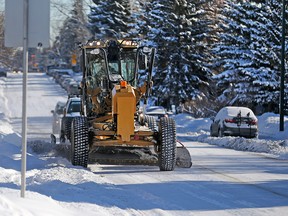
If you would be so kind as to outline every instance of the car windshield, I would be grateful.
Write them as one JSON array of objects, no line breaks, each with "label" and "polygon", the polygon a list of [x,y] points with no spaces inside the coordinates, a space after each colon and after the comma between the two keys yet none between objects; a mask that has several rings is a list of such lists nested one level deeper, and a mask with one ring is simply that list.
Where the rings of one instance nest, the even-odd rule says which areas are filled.
[{"label": "car windshield", "polygon": [[68,113],[75,112],[80,112],[80,101],[75,101],[71,102],[70,107],[69,105]]},{"label": "car windshield", "polygon": [[65,103],[59,103],[61,102],[57,103],[57,104],[55,109],[57,114],[63,114],[65,105]]},{"label": "car windshield", "polygon": [[56,111],[58,115],[59,114],[63,114],[64,108],[65,107],[58,107]]}]

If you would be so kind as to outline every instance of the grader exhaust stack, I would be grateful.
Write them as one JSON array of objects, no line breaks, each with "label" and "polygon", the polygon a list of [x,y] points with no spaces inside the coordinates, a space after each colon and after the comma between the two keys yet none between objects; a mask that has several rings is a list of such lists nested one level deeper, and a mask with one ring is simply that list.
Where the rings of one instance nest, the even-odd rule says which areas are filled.
[{"label": "grader exhaust stack", "polygon": [[[138,164],[157,165],[163,171],[170,171],[174,170],[175,166],[186,167],[191,167],[191,157],[188,150],[183,146],[177,147],[175,120],[167,117],[162,117],[158,124],[153,117],[144,115],[139,110],[140,100],[146,101],[152,88],[152,72],[155,54],[155,48],[141,47],[136,41],[130,40],[96,40],[82,46],[82,64],[83,76],[81,84],[81,97],[82,101],[81,116],[74,118],[71,127],[71,161],[73,165],[79,165],[85,167],[90,163],[111,164]],[[138,70],[146,71],[148,79],[141,85],[139,85],[138,76]]]}]

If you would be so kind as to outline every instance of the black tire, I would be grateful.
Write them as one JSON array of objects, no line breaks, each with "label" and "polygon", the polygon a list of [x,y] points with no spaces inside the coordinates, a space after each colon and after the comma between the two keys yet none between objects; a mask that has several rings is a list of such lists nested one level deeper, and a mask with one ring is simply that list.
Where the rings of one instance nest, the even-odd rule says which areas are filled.
[{"label": "black tire", "polygon": [[82,166],[86,168],[88,164],[88,153],[89,149],[88,134],[88,130],[87,121],[85,117],[75,117],[72,122],[71,131],[71,161],[72,165],[77,166]]},{"label": "black tire", "polygon": [[65,132],[62,128],[62,124],[61,126],[60,135],[59,139],[60,137],[60,143],[65,143],[66,140],[65,136]]},{"label": "black tire", "polygon": [[64,123],[65,121],[65,117],[63,117],[61,122],[60,129],[60,137],[63,136],[65,136],[65,127]]},{"label": "black tire", "polygon": [[72,139],[71,138],[71,123],[72,125],[71,119],[69,119],[67,118],[65,122],[65,133],[68,140]]},{"label": "black tire", "polygon": [[64,135],[60,135],[60,143],[65,143],[66,140]]},{"label": "black tire", "polygon": [[157,129],[157,123],[154,117],[146,115],[145,116],[145,123],[146,121],[148,126],[152,131],[156,131]]},{"label": "black tire", "polygon": [[211,137],[215,137],[215,135],[213,133],[212,127],[210,125],[210,135]]},{"label": "black tire", "polygon": [[218,137],[223,137],[225,135],[223,133],[223,129],[220,127],[219,126],[218,133]]},{"label": "black tire", "polygon": [[175,167],[176,163],[176,130],[175,121],[170,118],[164,117],[160,119],[159,128],[159,139],[160,143],[159,150],[160,148],[159,159],[159,167],[161,171],[173,171]]}]

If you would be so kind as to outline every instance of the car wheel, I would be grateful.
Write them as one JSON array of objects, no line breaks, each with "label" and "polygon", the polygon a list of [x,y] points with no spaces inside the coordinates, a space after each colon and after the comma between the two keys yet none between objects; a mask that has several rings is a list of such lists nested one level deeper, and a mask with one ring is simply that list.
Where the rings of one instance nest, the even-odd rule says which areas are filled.
[{"label": "car wheel", "polygon": [[210,129],[210,136],[212,137],[216,136],[213,134],[212,128],[211,126]]},{"label": "car wheel", "polygon": [[221,127],[218,129],[218,137],[223,137],[223,131]]}]

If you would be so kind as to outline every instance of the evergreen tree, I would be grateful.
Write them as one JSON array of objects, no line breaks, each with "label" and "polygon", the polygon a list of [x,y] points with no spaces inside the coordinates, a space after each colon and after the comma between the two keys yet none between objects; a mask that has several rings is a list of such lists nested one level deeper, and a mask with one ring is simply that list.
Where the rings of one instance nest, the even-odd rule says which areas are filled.
[{"label": "evergreen tree", "polygon": [[151,10],[151,1],[147,1],[135,1],[133,7],[132,11],[132,15],[131,15],[133,19],[131,23],[130,22],[131,30],[128,36],[131,38],[137,39],[142,41],[146,41],[146,43],[148,38],[147,36],[149,31],[150,25],[149,13]]},{"label": "evergreen tree", "polygon": [[16,51],[16,49],[15,48],[11,48],[5,47],[4,42],[5,40],[4,35],[4,15],[1,11],[0,13],[0,59],[1,59],[0,63],[0,67],[20,67],[21,64],[22,66],[22,62],[17,61],[17,64],[14,58],[11,57],[15,57]]},{"label": "evergreen tree", "polygon": [[131,26],[129,25],[132,21],[130,4],[130,0],[116,0],[118,1],[113,0],[103,1],[93,0],[95,5],[90,7],[90,14],[88,15],[89,21],[89,25],[92,32],[96,38],[101,38],[112,37],[121,38],[126,37],[131,29]]},{"label": "evergreen tree", "polygon": [[223,13],[223,21],[221,39],[215,50],[218,57],[218,67],[223,69],[220,74],[215,77],[218,82],[218,87],[221,88],[223,93],[221,97],[230,99],[229,104],[234,105],[241,105],[253,107],[259,105],[268,107],[268,112],[278,107],[279,89],[279,71],[280,61],[279,57],[281,32],[280,20],[281,9],[279,1],[273,1],[237,1],[227,1]]},{"label": "evergreen tree", "polygon": [[83,10],[83,1],[81,0],[75,0],[71,14],[64,22],[63,26],[60,31],[59,35],[54,43],[54,48],[55,46],[58,50],[57,54],[58,53],[61,58],[64,58],[67,63],[70,63],[71,57],[75,52],[79,43],[83,43],[87,41],[90,37],[90,33],[86,26],[86,22],[85,17]]},{"label": "evergreen tree", "polygon": [[90,6],[90,12],[88,15],[88,26],[90,30],[93,34],[97,39],[97,37],[102,38],[105,30],[106,28],[107,30],[108,26],[103,26],[102,21],[103,20],[108,18],[104,15],[106,15],[105,8],[106,1],[94,0],[93,1],[94,5],[92,6]]},{"label": "evergreen tree", "polygon": [[169,107],[172,104],[177,104],[194,99],[204,100],[209,97],[209,85],[211,74],[209,70],[206,66],[207,60],[206,44],[205,39],[209,33],[208,22],[204,9],[205,1],[169,0],[171,1],[152,1],[152,10],[150,14],[151,21],[151,29],[149,34],[149,38],[157,48],[158,55],[156,72],[154,76],[154,94],[158,99],[159,103]]}]

